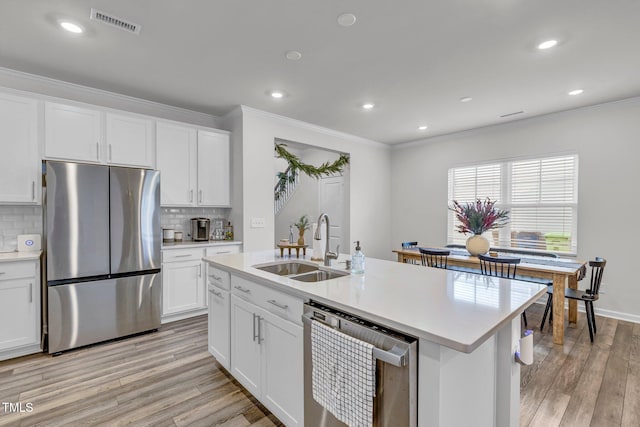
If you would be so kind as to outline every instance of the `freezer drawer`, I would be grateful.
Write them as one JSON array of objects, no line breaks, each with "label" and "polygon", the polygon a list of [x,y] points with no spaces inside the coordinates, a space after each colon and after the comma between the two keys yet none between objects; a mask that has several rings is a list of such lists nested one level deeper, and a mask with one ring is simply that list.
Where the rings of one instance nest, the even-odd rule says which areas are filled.
[{"label": "freezer drawer", "polygon": [[129,335],[154,329],[160,327],[161,303],[161,273],[131,276],[114,279],[60,285],[48,287],[49,353],[54,353],[69,349]]}]

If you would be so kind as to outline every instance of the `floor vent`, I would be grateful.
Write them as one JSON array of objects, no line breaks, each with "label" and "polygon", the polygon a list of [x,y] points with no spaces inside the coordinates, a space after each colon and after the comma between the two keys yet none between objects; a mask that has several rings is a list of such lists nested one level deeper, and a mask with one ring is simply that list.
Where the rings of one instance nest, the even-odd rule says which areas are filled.
[{"label": "floor vent", "polygon": [[102,22],[106,24],[125,31],[138,35],[141,30],[141,25],[133,23],[129,21],[124,20],[120,18],[92,8],[91,11],[90,19]]}]

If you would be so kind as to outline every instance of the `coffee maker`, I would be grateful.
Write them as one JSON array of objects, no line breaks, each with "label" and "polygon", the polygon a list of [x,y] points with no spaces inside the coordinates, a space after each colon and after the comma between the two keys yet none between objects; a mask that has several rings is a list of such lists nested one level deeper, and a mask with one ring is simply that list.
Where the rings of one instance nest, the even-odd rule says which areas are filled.
[{"label": "coffee maker", "polygon": [[209,241],[210,223],[210,219],[201,217],[199,218],[191,218],[191,234],[194,241]]}]

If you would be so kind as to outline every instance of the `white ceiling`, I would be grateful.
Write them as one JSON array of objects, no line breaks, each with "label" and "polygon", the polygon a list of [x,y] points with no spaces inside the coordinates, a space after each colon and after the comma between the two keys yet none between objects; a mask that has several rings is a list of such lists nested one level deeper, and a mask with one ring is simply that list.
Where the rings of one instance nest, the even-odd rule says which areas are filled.
[{"label": "white ceiling", "polygon": [[[640,0],[251,0],[1,0],[0,5],[0,66],[220,116],[241,104],[378,141],[391,144],[640,95]],[[143,26],[138,37],[89,19],[91,6]],[[56,21],[61,18],[72,18],[88,30],[78,37],[59,29]],[[337,17],[345,11],[357,15],[357,23],[347,28],[337,25]],[[538,42],[552,38],[559,39],[558,47],[545,51],[536,50]],[[283,100],[272,100],[265,92],[278,87],[290,95]],[[304,57],[295,63],[284,58],[287,50],[299,50]],[[359,107],[365,100],[377,104],[370,112]],[[581,96],[568,96],[567,91],[577,88],[585,89]],[[505,120],[497,116],[523,110],[521,114]],[[464,96],[474,97],[470,103],[458,102]],[[430,126],[425,132],[417,129],[421,123]]]}]

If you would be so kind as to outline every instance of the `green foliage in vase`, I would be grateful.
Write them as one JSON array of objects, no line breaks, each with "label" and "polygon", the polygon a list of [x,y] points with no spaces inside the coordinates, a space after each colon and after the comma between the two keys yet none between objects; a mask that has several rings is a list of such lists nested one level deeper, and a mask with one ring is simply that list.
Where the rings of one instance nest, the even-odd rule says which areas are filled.
[{"label": "green foliage in vase", "polygon": [[294,224],[298,229],[300,233],[301,233],[310,228],[308,217],[306,214],[305,214],[300,217],[300,219]]}]

